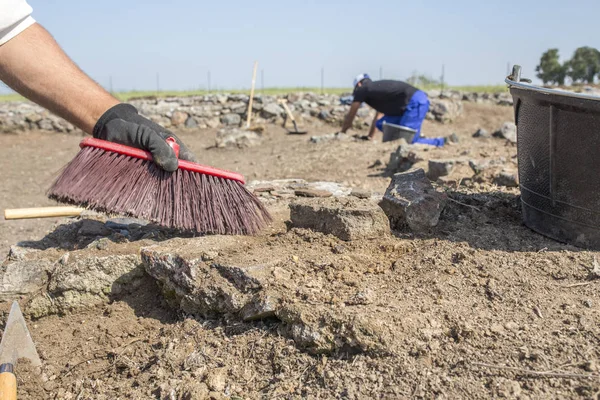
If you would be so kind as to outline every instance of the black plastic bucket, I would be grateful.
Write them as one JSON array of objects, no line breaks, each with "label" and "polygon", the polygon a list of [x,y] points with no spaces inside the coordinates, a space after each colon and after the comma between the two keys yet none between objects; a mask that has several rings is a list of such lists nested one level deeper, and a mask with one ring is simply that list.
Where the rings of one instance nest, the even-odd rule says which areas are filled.
[{"label": "black plastic bucket", "polygon": [[405,139],[410,145],[417,131],[413,129],[403,126],[384,122],[382,126],[383,136],[383,142],[387,142],[401,139]]},{"label": "black plastic bucket", "polygon": [[544,88],[522,82],[520,78],[520,67],[516,66],[511,76],[506,79],[513,97],[517,135],[518,160],[522,207],[524,223],[533,230],[559,241],[594,249],[600,249],[600,97]]}]

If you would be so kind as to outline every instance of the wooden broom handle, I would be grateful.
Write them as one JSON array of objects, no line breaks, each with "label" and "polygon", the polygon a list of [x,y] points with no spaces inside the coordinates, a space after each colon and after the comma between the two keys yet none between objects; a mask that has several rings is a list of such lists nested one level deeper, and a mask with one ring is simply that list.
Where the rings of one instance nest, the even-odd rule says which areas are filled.
[{"label": "wooden broom handle", "polygon": [[247,117],[246,128],[249,129],[251,121],[252,113],[253,100],[255,88],[256,78],[258,63],[259,62],[255,62],[254,65],[252,81],[251,90],[248,106]]},{"label": "wooden broom handle", "polygon": [[56,207],[45,207],[33,208],[11,209],[5,209],[4,216],[5,220],[25,219],[38,218],[60,217],[79,216],[85,209],[77,207],[67,206],[60,206]]},{"label": "wooden broom handle", "polygon": [[[1,366],[8,371],[0,373],[0,399],[5,400],[17,400],[17,382],[16,377],[12,371],[12,364],[4,364]],[[4,367],[9,367],[5,368]]]},{"label": "wooden broom handle", "polygon": [[283,100],[280,101],[280,102],[282,105],[287,114],[293,123],[294,121],[295,123],[295,119],[291,111],[287,105],[287,102]]}]

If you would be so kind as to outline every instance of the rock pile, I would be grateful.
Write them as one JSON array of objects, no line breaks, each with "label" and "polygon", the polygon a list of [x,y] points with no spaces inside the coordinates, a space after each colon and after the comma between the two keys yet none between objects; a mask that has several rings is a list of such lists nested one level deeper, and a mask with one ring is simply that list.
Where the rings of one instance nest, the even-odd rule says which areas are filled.
[{"label": "rock pile", "polygon": [[[133,99],[129,102],[137,107],[141,114],[170,129],[202,129],[239,126],[246,116],[249,96],[242,94],[214,94],[202,96]],[[281,99],[286,99],[292,112],[301,120],[318,120],[331,124],[340,124],[349,108],[342,96],[332,95],[319,95],[312,93],[294,93],[281,96],[255,95],[252,109],[256,123],[281,123],[285,115],[284,110],[277,102]],[[77,131],[71,124],[30,102],[0,102],[0,132],[15,132],[35,129],[68,133]],[[464,101],[505,105],[512,105],[512,98],[508,92],[492,94],[480,93],[464,93],[453,91],[444,92],[430,91],[431,108],[427,118],[445,123],[453,120],[461,114]],[[372,110],[363,106],[358,112],[354,128],[359,129],[369,125],[373,117]]]}]

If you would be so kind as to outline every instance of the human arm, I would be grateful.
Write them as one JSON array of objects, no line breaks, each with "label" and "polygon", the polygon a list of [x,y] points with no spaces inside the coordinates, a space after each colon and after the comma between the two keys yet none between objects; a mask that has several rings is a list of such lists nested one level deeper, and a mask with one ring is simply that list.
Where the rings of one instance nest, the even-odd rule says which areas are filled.
[{"label": "human arm", "polygon": [[342,128],[340,132],[342,133],[346,133],[352,126],[353,121],[357,113],[357,112],[361,105],[361,102],[356,102],[356,101],[351,104],[350,109],[348,113],[345,118]]},{"label": "human arm", "polygon": [[375,134],[376,126],[378,120],[383,117],[383,113],[376,112],[368,133],[368,138],[371,139],[373,138]]},{"label": "human arm", "polygon": [[[167,130],[139,115],[133,106],[122,104],[89,77],[67,56],[49,33],[40,24],[33,24],[19,34],[0,46],[0,79],[10,87],[27,98],[69,121],[87,133],[99,138],[151,151],[157,164],[167,170],[177,169],[177,160],[174,153],[165,140],[168,136],[176,137]],[[181,147],[180,158],[194,160],[193,154],[178,140]]]},{"label": "human arm", "polygon": [[10,87],[27,98],[69,121],[87,133],[91,134],[98,119],[110,108],[119,102],[81,71],[67,56],[48,32],[38,24],[34,24],[0,47],[0,79]]}]

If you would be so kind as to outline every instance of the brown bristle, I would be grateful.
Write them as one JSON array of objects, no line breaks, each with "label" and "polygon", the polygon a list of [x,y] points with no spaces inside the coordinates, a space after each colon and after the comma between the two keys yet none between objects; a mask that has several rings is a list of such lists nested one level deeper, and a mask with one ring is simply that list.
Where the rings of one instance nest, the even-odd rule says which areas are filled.
[{"label": "brown bristle", "polygon": [[160,225],[185,231],[192,231],[204,234],[255,234],[272,219],[263,204],[239,182],[179,169],[173,173],[164,171],[151,162],[86,146],[63,170],[48,192],[49,197],[60,202],[82,206],[95,211],[127,215],[155,222]]}]

